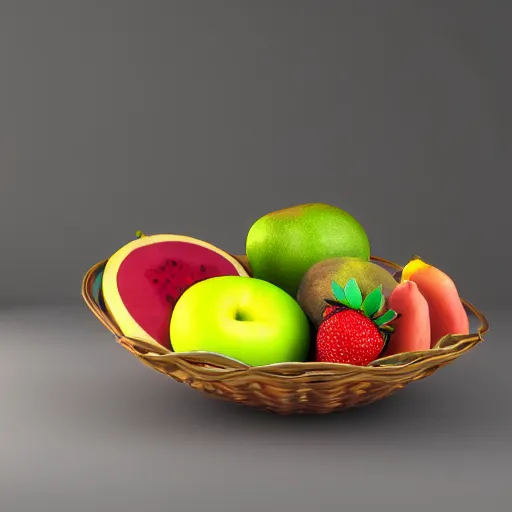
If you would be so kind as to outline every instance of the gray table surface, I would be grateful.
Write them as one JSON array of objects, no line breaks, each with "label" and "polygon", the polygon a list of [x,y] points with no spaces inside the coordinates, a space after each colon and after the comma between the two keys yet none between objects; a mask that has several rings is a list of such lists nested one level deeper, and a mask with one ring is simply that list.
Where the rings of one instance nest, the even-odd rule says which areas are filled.
[{"label": "gray table surface", "polygon": [[512,342],[507,312],[487,312],[492,327],[484,343],[437,373],[372,406],[323,417],[282,417],[211,399],[144,366],[114,341],[85,307],[6,310],[0,311],[0,508],[2,512],[162,511],[185,512],[190,511],[249,512],[263,510],[280,512],[314,510],[381,511],[512,511],[512,369]]}]

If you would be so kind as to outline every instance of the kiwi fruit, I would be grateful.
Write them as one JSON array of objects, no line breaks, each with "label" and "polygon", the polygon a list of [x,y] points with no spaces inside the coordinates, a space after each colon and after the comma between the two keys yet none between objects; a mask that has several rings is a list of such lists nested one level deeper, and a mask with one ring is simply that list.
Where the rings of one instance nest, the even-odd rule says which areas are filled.
[{"label": "kiwi fruit", "polygon": [[327,259],[317,263],[310,267],[301,280],[296,297],[297,301],[309,318],[313,325],[317,328],[321,323],[324,310],[327,305],[325,299],[333,299],[332,286],[333,281],[344,287],[351,278],[355,279],[364,297],[381,284],[383,294],[386,299],[398,284],[393,275],[383,267],[373,262],[353,257],[337,257]]}]

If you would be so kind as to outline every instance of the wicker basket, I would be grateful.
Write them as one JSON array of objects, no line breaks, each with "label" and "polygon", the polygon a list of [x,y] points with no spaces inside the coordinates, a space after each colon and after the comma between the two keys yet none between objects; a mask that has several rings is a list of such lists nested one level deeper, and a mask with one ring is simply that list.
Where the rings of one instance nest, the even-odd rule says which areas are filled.
[{"label": "wicker basket", "polygon": [[[411,382],[427,377],[441,367],[453,361],[482,341],[489,327],[485,316],[467,301],[461,300],[468,312],[475,316],[479,323],[475,333],[467,335],[449,335],[441,339],[432,350],[398,354],[377,360],[365,367],[331,363],[284,363],[255,367],[250,367],[238,361],[216,354],[203,352],[175,353],[157,344],[126,337],[106,311],[98,290],[99,275],[105,264],[106,260],[98,263],[87,272],[82,282],[82,295],[87,305],[98,319],[112,334],[116,341],[146,365],[176,380],[217,398],[275,412],[280,414],[309,413],[323,414],[352,407],[365,405],[389,396]],[[393,271],[400,271],[402,267],[385,259],[372,256],[373,261]],[[250,268],[246,256],[235,256],[249,272]]]}]

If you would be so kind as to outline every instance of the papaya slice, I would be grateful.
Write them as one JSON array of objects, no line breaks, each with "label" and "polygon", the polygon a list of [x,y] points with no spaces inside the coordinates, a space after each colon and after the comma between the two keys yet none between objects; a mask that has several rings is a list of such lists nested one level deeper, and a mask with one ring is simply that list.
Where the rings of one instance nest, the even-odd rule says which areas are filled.
[{"label": "papaya slice", "polygon": [[431,349],[444,337],[449,334],[469,334],[469,319],[461,300],[456,286],[451,277],[441,270],[425,262],[419,258],[414,258],[403,268],[401,282],[409,280],[416,283],[419,291],[428,302],[431,333]]}]

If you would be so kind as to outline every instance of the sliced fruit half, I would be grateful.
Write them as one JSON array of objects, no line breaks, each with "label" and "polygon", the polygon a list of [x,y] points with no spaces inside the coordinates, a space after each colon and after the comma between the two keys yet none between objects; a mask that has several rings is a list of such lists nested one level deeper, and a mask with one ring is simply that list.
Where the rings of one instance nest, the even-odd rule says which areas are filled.
[{"label": "sliced fruit half", "polygon": [[109,258],[103,272],[102,291],[106,308],[125,336],[158,343],[164,347],[171,348],[169,332],[170,319],[175,305],[185,290],[197,282],[213,277],[231,275],[249,277],[241,263],[225,251],[207,242],[183,235],[159,234],[146,236],[138,231],[138,238],[128,243]]}]

